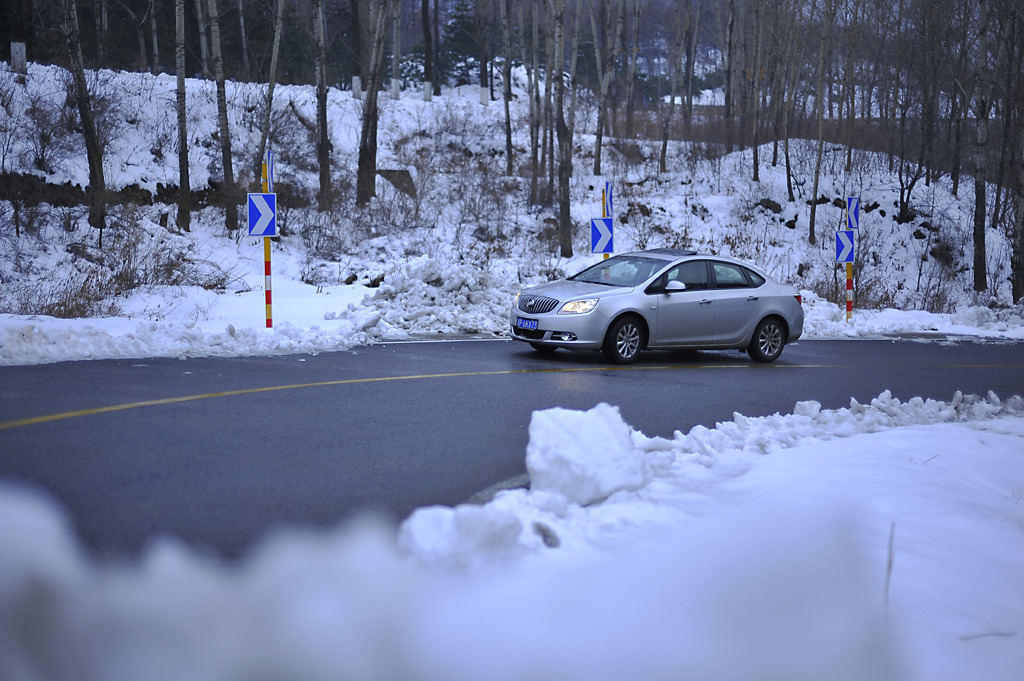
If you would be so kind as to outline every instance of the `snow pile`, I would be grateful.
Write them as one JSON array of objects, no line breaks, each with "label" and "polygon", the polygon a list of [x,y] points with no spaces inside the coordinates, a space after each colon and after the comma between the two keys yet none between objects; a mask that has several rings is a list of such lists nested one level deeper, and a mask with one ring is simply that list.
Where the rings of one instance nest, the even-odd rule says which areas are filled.
[{"label": "snow pile", "polygon": [[919,334],[943,335],[1015,340],[1024,339],[1024,301],[1012,308],[964,307],[952,313],[940,314],[923,311],[886,309],[878,310],[854,310],[848,323],[846,316],[846,310],[805,290],[801,291],[805,315],[804,338],[862,338]]},{"label": "snow pile", "polygon": [[375,293],[363,302],[381,311],[377,333],[384,338],[407,337],[412,334],[497,334],[505,330],[511,297],[506,287],[478,265],[455,261],[446,262],[428,255],[422,255],[411,259],[390,272]]},{"label": "snow pile", "polygon": [[[885,392],[869,404],[826,412],[816,402],[801,402],[790,415],[735,420],[665,438],[648,438],[623,423],[616,409],[602,404],[585,413],[556,409],[535,414],[530,426],[529,463],[544,489],[507,491],[486,505],[419,509],[399,530],[370,517],[329,532],[289,530],[272,537],[237,566],[193,554],[170,539],[154,544],[139,564],[99,565],[84,557],[63,514],[36,492],[0,487],[0,678],[115,681],[242,678],[455,680],[544,678],[553,680],[658,679],[915,680],[1016,679],[1024,662],[1024,536],[1024,399],[956,395],[950,403],[916,399],[903,404]],[[593,448],[589,460],[575,436]]]}]

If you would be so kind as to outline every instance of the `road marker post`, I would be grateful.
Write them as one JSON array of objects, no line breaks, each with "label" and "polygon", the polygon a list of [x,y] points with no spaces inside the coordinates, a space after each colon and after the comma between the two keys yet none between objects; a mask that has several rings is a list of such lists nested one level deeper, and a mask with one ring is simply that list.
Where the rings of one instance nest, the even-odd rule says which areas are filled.
[{"label": "road marker post", "polygon": [[613,239],[613,210],[612,187],[611,182],[606,182],[601,194],[602,212],[602,219],[591,219],[592,253],[603,253],[603,259],[608,259],[614,250]]},{"label": "road marker post", "polygon": [[[853,262],[855,254],[855,243],[854,236],[855,230],[859,230],[860,222],[860,197],[847,197],[847,214],[846,219],[847,229],[837,232],[837,262],[845,262],[846,266],[846,319],[848,323],[852,320],[853,298]],[[839,236],[845,232],[845,237]]]},{"label": "road marker post", "polygon": [[273,328],[272,305],[271,247],[271,238],[278,235],[276,219],[276,195],[273,191],[273,153],[268,149],[262,165],[262,194],[249,193],[248,198],[248,214],[249,236],[263,236],[264,246],[265,303],[266,311],[266,328]]}]

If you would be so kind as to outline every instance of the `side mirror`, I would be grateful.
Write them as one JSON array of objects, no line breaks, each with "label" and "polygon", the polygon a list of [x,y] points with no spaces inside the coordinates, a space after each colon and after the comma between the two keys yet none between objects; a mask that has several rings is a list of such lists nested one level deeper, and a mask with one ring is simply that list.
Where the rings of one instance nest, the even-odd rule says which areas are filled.
[{"label": "side mirror", "polygon": [[668,282],[664,288],[664,292],[667,293],[682,292],[687,290],[687,289],[684,283],[679,281],[675,280]]}]

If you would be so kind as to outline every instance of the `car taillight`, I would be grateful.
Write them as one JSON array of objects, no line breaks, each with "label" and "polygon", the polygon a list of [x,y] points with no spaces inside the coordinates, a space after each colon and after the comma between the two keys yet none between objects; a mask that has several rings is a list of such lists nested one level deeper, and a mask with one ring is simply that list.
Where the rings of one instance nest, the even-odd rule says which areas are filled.
[{"label": "car taillight", "polygon": [[795,296],[794,296],[797,302],[802,305],[802,296],[799,294],[795,294]]}]

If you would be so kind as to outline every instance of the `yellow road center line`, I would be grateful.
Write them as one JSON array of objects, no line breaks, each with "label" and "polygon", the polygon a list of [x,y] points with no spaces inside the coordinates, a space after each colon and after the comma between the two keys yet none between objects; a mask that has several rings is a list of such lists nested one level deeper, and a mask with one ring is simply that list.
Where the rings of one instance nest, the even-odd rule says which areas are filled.
[{"label": "yellow road center line", "polygon": [[[704,365],[609,366],[444,373],[377,377],[291,384],[216,392],[117,404],[9,421],[0,423],[0,431],[15,428],[69,419],[146,407],[168,405],[203,400],[289,390],[396,381],[491,376],[526,374],[601,372],[606,371],[673,370],[696,369],[703,370],[720,369],[802,369],[841,368],[845,365],[813,364],[792,365],[778,364],[767,365],[755,364],[710,364]],[[1024,365],[992,365],[946,364],[934,368],[985,369],[1022,369]]]},{"label": "yellow road center line", "polygon": [[[412,380],[490,376],[524,374],[567,373],[632,370],[713,369],[759,368],[760,365],[742,365],[628,366],[621,367],[601,366],[595,367],[488,371],[392,376],[350,379],[271,386],[191,395],[117,404],[9,421],[0,423],[0,431],[9,429],[69,419],[146,407],[168,405],[209,399],[222,398],[278,391],[358,384]],[[820,368],[825,365],[777,365],[772,368]]]}]

